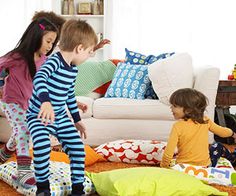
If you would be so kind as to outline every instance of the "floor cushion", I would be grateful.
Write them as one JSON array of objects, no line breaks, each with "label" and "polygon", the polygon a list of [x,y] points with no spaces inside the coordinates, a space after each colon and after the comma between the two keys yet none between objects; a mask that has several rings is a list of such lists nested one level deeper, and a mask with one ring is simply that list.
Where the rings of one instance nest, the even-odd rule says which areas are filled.
[{"label": "floor cushion", "polygon": [[[70,165],[62,162],[57,162],[51,161],[50,164],[50,168],[51,174],[49,178],[50,183],[51,195],[54,196],[69,195],[71,192],[70,168]],[[16,162],[11,161],[7,163],[0,165],[0,180],[2,180],[13,187],[18,192],[24,195],[33,196],[35,195],[36,191],[36,186],[32,188],[28,189],[22,188],[24,187],[19,186],[12,181],[12,175],[16,173]],[[95,192],[95,190],[92,181],[87,177],[85,177],[84,188],[84,192],[85,190],[86,194],[91,194]],[[32,163],[31,168],[33,171],[33,165]]]},{"label": "floor cushion", "polygon": [[95,188],[99,195],[120,196],[126,196],[130,195],[134,196],[152,196],[161,195],[165,196],[172,195],[186,195],[190,196],[217,195],[228,195],[227,193],[221,192],[214,188],[203,183],[203,182],[196,178],[178,171],[168,169],[153,167],[135,167],[137,168],[121,169],[97,173],[88,173],[87,171],[87,176],[91,179],[94,184]]},{"label": "floor cushion", "polygon": [[[86,153],[85,160],[85,166],[88,166],[93,164],[97,162],[104,161],[106,161],[106,159],[102,157],[102,156],[95,152],[95,150],[88,145],[85,145],[85,155]],[[61,152],[51,151],[50,158],[51,161],[55,161],[67,163],[68,163],[69,165],[70,161],[67,155],[63,152]],[[15,161],[16,163],[16,155],[15,155],[9,159],[8,162]],[[33,150],[30,150],[30,155],[33,159]]]},{"label": "floor cushion", "polygon": [[228,186],[236,186],[236,172],[233,167],[231,163],[226,159],[224,158],[220,158],[217,163],[216,167],[208,167],[196,166],[188,164],[177,164],[171,167],[172,169],[186,173],[204,181],[210,184],[216,184]]},{"label": "floor cushion", "polygon": [[159,164],[162,158],[164,150],[168,142],[164,142],[155,140],[116,140],[116,141],[105,143],[95,148],[96,152],[101,155],[107,160],[115,162],[137,163],[148,164]]}]

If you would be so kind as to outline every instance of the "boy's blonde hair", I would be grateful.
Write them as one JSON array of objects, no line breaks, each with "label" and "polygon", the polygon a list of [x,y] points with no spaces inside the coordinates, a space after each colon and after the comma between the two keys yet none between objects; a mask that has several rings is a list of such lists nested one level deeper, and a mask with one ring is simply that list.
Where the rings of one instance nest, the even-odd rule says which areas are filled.
[{"label": "boy's blonde hair", "polygon": [[80,20],[71,19],[71,20],[66,21],[63,26],[61,31],[60,44],[60,49],[66,51],[70,52],[74,50],[75,47],[81,44],[85,49],[91,46],[93,46],[97,45],[97,43],[98,39],[96,34],[92,27],[86,22],[86,21],[78,19]]}]

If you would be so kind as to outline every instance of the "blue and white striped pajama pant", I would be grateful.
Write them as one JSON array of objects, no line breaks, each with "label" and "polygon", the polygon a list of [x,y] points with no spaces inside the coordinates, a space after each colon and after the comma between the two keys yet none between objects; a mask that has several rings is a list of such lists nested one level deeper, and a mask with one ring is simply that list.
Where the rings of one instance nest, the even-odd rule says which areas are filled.
[{"label": "blue and white striped pajama pant", "polygon": [[50,152],[51,151],[50,144],[50,139],[49,134],[54,135],[62,145],[64,152],[69,156],[70,160],[71,178],[72,184],[83,183],[84,181],[84,162],[85,158],[84,145],[78,132],[65,110],[64,114],[56,115],[54,125],[50,124],[46,126],[41,122],[41,119],[37,119],[37,116],[29,114],[27,114],[28,128],[32,137],[33,146],[34,154],[34,164],[35,174],[37,182],[44,182],[48,180],[50,174],[49,170],[49,166]]}]

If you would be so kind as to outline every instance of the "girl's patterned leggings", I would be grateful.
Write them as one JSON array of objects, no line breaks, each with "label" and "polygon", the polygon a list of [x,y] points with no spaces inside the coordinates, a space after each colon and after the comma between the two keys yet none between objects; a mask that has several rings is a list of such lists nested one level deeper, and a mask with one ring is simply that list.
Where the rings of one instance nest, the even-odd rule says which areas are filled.
[{"label": "girl's patterned leggings", "polygon": [[236,166],[236,148],[232,153],[225,147],[220,143],[213,143],[210,147],[210,156],[212,165],[210,166],[215,167],[217,163],[217,162],[221,156],[222,157],[223,157],[227,159],[231,162],[234,167]]},{"label": "girl's patterned leggings", "polygon": [[7,103],[0,101],[0,107],[5,114],[6,117],[12,129],[12,132],[11,136],[6,145],[8,149],[12,151],[16,150],[17,157],[18,156],[29,156],[29,143],[30,133],[27,128],[26,117],[26,111],[21,108],[18,104],[12,103]]}]

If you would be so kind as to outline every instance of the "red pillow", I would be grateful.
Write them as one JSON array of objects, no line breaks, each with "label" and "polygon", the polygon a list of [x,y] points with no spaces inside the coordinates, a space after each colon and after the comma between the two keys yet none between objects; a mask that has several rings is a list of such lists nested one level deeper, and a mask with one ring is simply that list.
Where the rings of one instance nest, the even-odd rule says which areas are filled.
[{"label": "red pillow", "polygon": [[118,63],[120,62],[124,62],[126,60],[118,59],[110,59],[110,61],[111,61],[117,66]]},{"label": "red pillow", "polygon": [[94,90],[94,92],[104,95],[106,92],[111,82],[112,81],[110,81],[106,83]]},{"label": "red pillow", "polygon": [[162,158],[167,142],[163,142],[155,140],[116,140],[118,141],[109,142],[101,145],[96,148],[95,149],[96,152],[101,155],[107,160],[114,162],[138,163],[147,164],[159,164],[162,159]]}]

